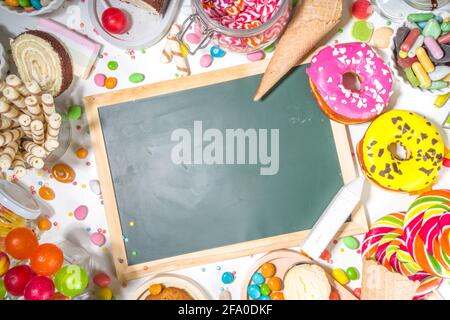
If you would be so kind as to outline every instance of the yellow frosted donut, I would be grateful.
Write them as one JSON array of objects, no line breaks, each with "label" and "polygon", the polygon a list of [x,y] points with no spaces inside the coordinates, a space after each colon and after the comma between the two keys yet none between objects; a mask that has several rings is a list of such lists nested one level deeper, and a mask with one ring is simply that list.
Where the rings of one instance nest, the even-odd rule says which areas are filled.
[{"label": "yellow frosted donut", "polygon": [[[440,134],[435,126],[424,117],[412,112],[401,110],[394,110],[385,113],[376,118],[368,128],[364,136],[357,146],[358,159],[364,173],[369,180],[384,188],[395,191],[415,193],[427,190],[437,181],[439,171],[442,164],[444,152],[444,144]],[[404,159],[394,151],[397,145],[404,148],[405,154]]]}]

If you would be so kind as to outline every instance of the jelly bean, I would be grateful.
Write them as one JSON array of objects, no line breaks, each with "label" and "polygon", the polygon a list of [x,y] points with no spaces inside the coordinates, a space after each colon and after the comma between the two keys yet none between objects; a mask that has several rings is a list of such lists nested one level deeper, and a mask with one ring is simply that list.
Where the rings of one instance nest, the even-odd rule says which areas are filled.
[{"label": "jelly bean", "polygon": [[340,296],[338,292],[336,291],[331,291],[329,298],[329,300],[340,300]]},{"label": "jelly bean", "polygon": [[425,36],[419,35],[415,42],[408,52],[408,57],[412,58],[413,57],[417,54],[416,53],[417,48],[421,47],[424,43]]},{"label": "jelly bean", "polygon": [[359,300],[361,296],[361,288],[355,288],[353,291],[353,293]]},{"label": "jelly bean", "polygon": [[74,211],[74,216],[77,220],[81,221],[85,219],[87,217],[88,213],[88,207],[84,205],[80,205],[82,206],[78,206]]},{"label": "jelly bean", "polygon": [[42,186],[39,190],[38,192],[40,197],[45,200],[50,201],[55,199],[55,195],[54,191],[50,188],[45,186]]},{"label": "jelly bean", "polygon": [[428,36],[438,39],[441,33],[441,29],[439,23],[434,19],[430,19],[422,31],[422,33],[424,36]]},{"label": "jelly bean", "polygon": [[263,295],[257,300],[271,300],[270,297],[271,296],[267,296]]},{"label": "jelly bean", "polygon": [[[99,287],[109,287],[111,283],[111,279],[108,274],[104,273],[99,273],[95,275],[93,279],[94,284]],[[150,292],[152,287],[153,286],[150,286]]]},{"label": "jelly bean", "polygon": [[[416,55],[420,63],[425,71],[429,73],[434,71],[435,68],[427,53],[423,47],[421,47],[416,50]],[[417,74],[416,75],[419,79],[420,82],[420,79]]]},{"label": "jelly bean", "polygon": [[413,68],[403,68],[403,70],[409,83],[410,83],[412,87],[417,87],[420,85],[419,81],[415,75],[412,69]]},{"label": "jelly bean", "polygon": [[180,49],[182,56],[182,57],[186,57],[189,56],[189,53],[187,49],[186,48],[187,46],[184,42],[184,45],[181,45],[180,43]]},{"label": "jelly bean", "polygon": [[99,195],[101,194],[101,190],[99,181],[97,180],[90,180],[89,182],[89,186],[91,190],[94,194]]},{"label": "jelly bean", "polygon": [[68,112],[68,118],[71,120],[77,120],[81,117],[82,111],[82,107],[79,105],[73,105],[69,107]]},{"label": "jelly bean", "polygon": [[20,6],[19,2],[16,0],[6,0],[4,1],[6,5],[13,7],[17,7]]},{"label": "jelly bean", "polygon": [[260,290],[262,295],[265,296],[269,296],[271,292],[271,291],[270,287],[266,284],[262,284],[261,286],[260,284]]},{"label": "jelly bean", "polygon": [[113,70],[111,71],[117,70],[119,65],[117,61],[112,60],[110,61],[109,61],[107,65],[108,69]]},{"label": "jelly bean", "polygon": [[200,43],[201,39],[201,36],[199,34],[193,33],[189,33],[186,35],[186,39],[189,43],[193,44],[197,44]]},{"label": "jelly bean", "polygon": [[350,267],[346,269],[346,274],[350,280],[358,280],[359,278],[359,274],[358,270],[354,267]]},{"label": "jelly bean", "polygon": [[450,74],[450,66],[442,65],[440,66],[436,66],[434,71],[430,73],[429,74],[430,79],[433,81],[435,81],[443,79],[448,75]]},{"label": "jelly bean", "polygon": [[427,23],[427,21],[423,21],[421,22],[417,22],[416,24],[419,28],[423,30],[425,27]]},{"label": "jelly bean", "polygon": [[233,274],[234,273],[229,272],[225,272],[222,274],[222,278],[221,278],[223,283],[225,284],[229,284],[233,282],[235,278]]},{"label": "jelly bean", "polygon": [[434,38],[430,37],[426,36],[428,37],[425,37],[424,42],[425,45],[433,57],[438,60],[442,58],[444,55],[444,53],[440,46]]},{"label": "jelly bean", "polygon": [[0,251],[0,278],[9,270],[10,266],[10,261],[9,257],[5,252],[1,251]]},{"label": "jelly bean", "polygon": [[163,286],[162,285],[158,283],[159,284],[154,284],[150,285],[149,290],[150,294],[155,295],[157,295],[161,293],[163,289]]},{"label": "jelly bean", "polygon": [[274,276],[276,272],[276,268],[274,264],[272,263],[267,262],[262,265],[260,271],[262,275],[266,278],[269,278]]},{"label": "jelly bean", "polygon": [[278,291],[282,290],[282,286],[283,286],[282,280],[278,277],[272,277],[267,280],[267,284],[272,291]]},{"label": "jelly bean", "polygon": [[410,31],[409,28],[405,27],[400,27],[397,31],[395,35],[394,40],[395,51],[398,52],[400,51],[400,47],[403,42],[406,38]]},{"label": "jelly bean", "polygon": [[411,30],[410,31],[405,39],[401,45],[400,48],[401,51],[407,53],[411,48],[414,44],[419,36],[421,34],[420,29],[416,28]]},{"label": "jelly bean", "polygon": [[47,231],[51,229],[52,225],[52,224],[50,220],[46,218],[43,218],[39,220],[37,224],[39,230],[42,231]]},{"label": "jelly bean", "polygon": [[104,245],[106,241],[106,240],[105,236],[101,233],[97,232],[90,234],[90,239],[93,244],[100,247]]},{"label": "jelly bean", "polygon": [[141,73],[134,73],[129,76],[129,81],[132,83],[139,83],[143,81],[144,81],[145,77],[145,75]]},{"label": "jelly bean", "polygon": [[75,172],[74,171],[71,167],[66,164],[60,163],[53,165],[51,172],[52,170],[52,175],[58,182],[65,183],[69,183],[73,182],[76,176]]},{"label": "jelly bean", "polygon": [[444,21],[443,17],[438,15],[435,15],[434,19],[440,24],[442,24]]},{"label": "jelly bean", "polygon": [[344,285],[348,284],[350,280],[349,279],[347,275],[343,270],[339,268],[335,268],[334,270],[333,268],[331,273],[333,277],[336,281],[342,285]]},{"label": "jelly bean", "polygon": [[434,18],[434,14],[430,13],[414,13],[408,15],[407,18],[408,21],[415,22],[427,21],[433,18]]},{"label": "jelly bean", "polygon": [[431,86],[427,89],[432,90],[440,90],[445,88],[448,87],[448,82],[439,80],[441,81],[432,81],[431,84]]},{"label": "jelly bean", "polygon": [[105,85],[106,77],[104,74],[99,73],[94,76],[94,82],[97,86],[102,87],[106,86]]},{"label": "jelly bean", "polygon": [[348,236],[343,238],[343,242],[346,247],[350,249],[355,250],[359,247],[359,242],[355,237],[351,236]]},{"label": "jelly bean", "polygon": [[361,21],[357,21],[353,24],[351,32],[352,37],[356,40],[367,43],[368,42],[369,42],[372,36],[374,28],[373,24],[362,20]]},{"label": "jelly bean", "polygon": [[449,32],[450,32],[450,22],[445,22],[441,24],[441,30],[443,34],[445,34]]},{"label": "jelly bean", "polygon": [[441,44],[441,48],[444,52],[444,56],[440,59],[435,59],[431,54],[430,57],[431,61],[436,64],[445,64],[449,65],[450,63],[450,45],[445,44]]},{"label": "jelly bean", "polygon": [[200,64],[203,68],[207,68],[208,67],[212,64],[213,60],[212,56],[209,54],[204,54],[200,59]]},{"label": "jelly bean", "polygon": [[419,62],[415,62],[412,66],[412,69],[419,82],[421,87],[425,89],[429,88],[431,85],[431,81],[427,73]]},{"label": "jelly bean", "polygon": [[106,288],[102,288],[98,289],[97,294],[98,301],[99,300],[112,300],[113,296],[113,293],[111,289],[107,287]]},{"label": "jelly bean", "polygon": [[31,4],[29,0],[18,0],[19,5],[22,7],[29,7]]},{"label": "jelly bean", "polygon": [[105,87],[108,89],[112,89],[116,87],[118,80],[117,82],[117,78],[113,77],[107,77],[105,81]]},{"label": "jelly bean", "polygon": [[273,52],[275,50],[276,46],[273,42],[271,45],[267,46],[264,50],[264,52],[269,53]]},{"label": "jelly bean", "polygon": [[367,0],[358,0],[353,3],[353,4],[351,8],[352,16],[357,19],[361,20],[365,20],[369,18],[373,13],[373,8],[371,3]]},{"label": "jelly bean", "polygon": [[438,42],[441,44],[446,44],[450,42],[450,33],[446,33],[448,34],[442,35],[442,36],[438,38]]},{"label": "jelly bean", "polygon": [[251,53],[247,54],[247,59],[252,62],[261,60],[265,58],[265,56],[264,51],[258,51]]},{"label": "jelly bean", "polygon": [[248,295],[254,300],[256,300],[261,297],[261,293],[260,288],[256,285],[253,284],[253,285],[248,286],[247,291]]},{"label": "jelly bean", "polygon": [[42,7],[40,0],[30,0],[30,2],[32,6],[35,10],[40,10]]},{"label": "jelly bean", "polygon": [[272,292],[270,296],[270,299],[273,300],[285,300],[284,295],[282,292]]},{"label": "jelly bean", "polygon": [[257,272],[253,274],[252,279],[252,280],[255,284],[260,285],[264,283],[265,279],[263,275],[261,273]]},{"label": "jelly bean", "polygon": [[446,104],[450,97],[450,93],[446,93],[448,94],[445,94],[437,96],[433,103],[436,108],[440,108],[444,106]]},{"label": "jelly bean", "polygon": [[327,261],[331,259],[331,254],[329,250],[327,249],[326,249],[321,253],[320,258],[321,259]]},{"label": "jelly bean", "polygon": [[410,68],[414,62],[418,62],[418,60],[416,56],[412,57],[410,57],[402,58],[398,57],[397,60],[397,64],[402,68]]},{"label": "jelly bean", "polygon": [[389,42],[393,34],[393,29],[388,27],[383,27],[376,29],[373,34],[372,39],[374,46],[381,49],[387,48],[389,46]]},{"label": "jelly bean", "polygon": [[77,149],[75,153],[77,157],[77,158],[81,159],[85,159],[88,155],[88,150],[85,148],[81,147]]},{"label": "jelly bean", "polygon": [[220,48],[216,46],[212,46],[210,50],[210,53],[212,57],[216,58],[220,58],[225,56],[225,51]]}]

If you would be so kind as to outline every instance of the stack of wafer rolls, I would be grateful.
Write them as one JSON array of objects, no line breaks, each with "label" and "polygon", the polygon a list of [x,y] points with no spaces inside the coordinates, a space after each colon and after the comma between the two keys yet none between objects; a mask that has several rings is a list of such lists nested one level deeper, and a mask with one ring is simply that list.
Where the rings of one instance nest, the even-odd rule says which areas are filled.
[{"label": "stack of wafer rolls", "polygon": [[35,80],[24,82],[16,75],[8,75],[4,81],[0,79],[0,179],[8,169],[12,169],[17,178],[23,177],[26,173],[26,168],[31,166],[32,168],[41,169],[47,156],[59,146],[58,139],[62,118],[56,111],[53,95],[43,92],[38,84]]}]

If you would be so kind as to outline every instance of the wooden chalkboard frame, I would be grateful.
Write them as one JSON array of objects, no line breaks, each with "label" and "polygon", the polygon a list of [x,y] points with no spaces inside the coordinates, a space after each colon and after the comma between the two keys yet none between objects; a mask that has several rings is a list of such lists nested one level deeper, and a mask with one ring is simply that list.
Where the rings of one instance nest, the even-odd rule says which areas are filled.
[{"label": "wooden chalkboard frame", "polygon": [[[194,75],[188,77],[160,82],[98,95],[85,97],[84,99],[90,131],[92,145],[95,155],[110,235],[112,253],[118,278],[122,281],[126,281],[144,276],[152,272],[170,271],[191,266],[210,263],[273,250],[298,246],[307,234],[307,230],[256,240],[200,251],[133,265],[128,264],[126,250],[122,235],[122,231],[106,149],[99,117],[98,109],[120,103],[162,95],[251,76],[263,73],[267,66],[268,60],[261,61]],[[330,121],[333,133],[343,178],[343,183],[347,183],[357,177],[357,171],[352,154],[349,134],[345,125]],[[360,234],[369,230],[364,206],[360,206],[352,215],[350,221],[345,224],[340,232],[341,236]]]}]

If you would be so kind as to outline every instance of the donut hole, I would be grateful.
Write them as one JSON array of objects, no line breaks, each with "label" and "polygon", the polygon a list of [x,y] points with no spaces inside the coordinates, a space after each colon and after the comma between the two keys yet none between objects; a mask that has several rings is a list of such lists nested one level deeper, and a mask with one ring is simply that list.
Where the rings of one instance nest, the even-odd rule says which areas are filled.
[{"label": "donut hole", "polygon": [[395,143],[391,143],[388,147],[388,149],[391,153],[394,158],[401,161],[408,160],[411,158],[411,151],[400,143],[394,142]]},{"label": "donut hole", "polygon": [[345,88],[353,92],[361,92],[361,81],[362,83],[360,76],[353,72],[347,72],[343,74],[343,83],[342,83],[344,87]]}]

